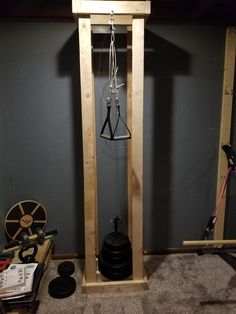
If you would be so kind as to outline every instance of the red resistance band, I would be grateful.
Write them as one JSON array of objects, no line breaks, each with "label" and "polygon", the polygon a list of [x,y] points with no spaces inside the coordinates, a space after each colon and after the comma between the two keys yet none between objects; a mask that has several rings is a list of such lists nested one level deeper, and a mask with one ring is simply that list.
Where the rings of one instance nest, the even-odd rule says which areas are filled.
[{"label": "red resistance band", "polygon": [[228,160],[228,167],[222,186],[217,200],[216,205],[207,225],[204,231],[203,235],[203,239],[206,240],[208,239],[210,235],[214,230],[215,224],[217,219],[217,215],[219,210],[221,200],[225,192],[228,182],[230,175],[232,172],[236,172],[235,167],[236,167],[235,163],[236,159],[236,155],[232,149],[231,145],[226,144],[228,145],[223,145],[222,148],[224,151]]}]

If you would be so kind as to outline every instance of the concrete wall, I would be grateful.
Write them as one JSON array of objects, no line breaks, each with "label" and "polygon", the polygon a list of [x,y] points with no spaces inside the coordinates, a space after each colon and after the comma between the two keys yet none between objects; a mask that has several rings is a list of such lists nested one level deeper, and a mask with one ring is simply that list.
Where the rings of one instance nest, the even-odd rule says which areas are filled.
[{"label": "concrete wall", "polygon": [[[83,183],[80,104],[78,46],[76,27],[73,23],[1,23],[0,28],[0,148],[1,152],[0,173],[0,222],[3,226],[5,214],[14,203],[24,199],[36,199],[47,207],[48,217],[47,229],[57,228],[56,253],[83,252]],[[181,247],[182,239],[199,239],[214,206],[215,198],[217,160],[224,52],[225,30],[219,27],[201,26],[147,25],[145,33],[145,90],[144,113],[144,249],[155,250],[166,248]],[[98,163],[99,219],[101,240],[111,229],[110,218],[119,213],[123,219],[121,230],[125,231],[127,224],[127,203],[125,170],[126,166],[126,143],[110,143],[98,137],[97,146]],[[95,35],[95,74],[97,125],[98,135],[106,114],[103,100],[107,81],[107,51],[102,53],[110,38],[99,35]],[[125,80],[125,44],[124,35],[119,35],[117,40],[120,69],[120,81]],[[0,244],[6,243],[3,227],[0,234]],[[125,86],[121,93],[121,102],[125,103]],[[232,225],[227,232],[232,233]]]}]

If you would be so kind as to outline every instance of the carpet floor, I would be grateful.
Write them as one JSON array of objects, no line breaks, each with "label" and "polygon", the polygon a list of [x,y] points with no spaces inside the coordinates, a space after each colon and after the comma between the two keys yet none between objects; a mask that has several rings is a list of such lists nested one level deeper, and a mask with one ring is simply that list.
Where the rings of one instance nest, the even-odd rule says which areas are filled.
[{"label": "carpet floor", "polygon": [[83,265],[83,260],[72,260],[75,265],[75,271],[72,276],[76,279],[77,285],[76,293],[65,299],[54,299],[48,295],[48,285],[51,280],[57,276],[57,268],[60,261],[53,260],[49,262],[47,273],[42,283],[39,295],[40,303],[37,314],[53,313],[56,314],[65,314],[69,313],[78,314],[150,314],[158,313],[163,314],[183,314],[198,313],[227,314],[236,313],[236,276],[235,269],[217,255],[208,255],[199,256],[196,254],[175,254],[171,255],[145,256],[144,263],[149,282],[149,290],[140,292],[132,293],[81,294],[80,287]]}]

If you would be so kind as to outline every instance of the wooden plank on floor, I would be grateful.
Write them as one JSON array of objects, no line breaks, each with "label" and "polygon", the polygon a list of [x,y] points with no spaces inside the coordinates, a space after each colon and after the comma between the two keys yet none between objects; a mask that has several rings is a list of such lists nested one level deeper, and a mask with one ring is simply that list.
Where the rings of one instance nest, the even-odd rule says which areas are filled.
[{"label": "wooden plank on floor", "polygon": [[148,285],[147,278],[145,275],[144,278],[140,280],[132,280],[112,281],[108,281],[92,283],[87,283],[84,277],[83,277],[82,281],[81,290],[82,293],[108,293],[121,292],[125,293],[130,292],[135,292],[144,290],[148,290]]},{"label": "wooden plank on floor", "polygon": [[190,240],[188,241],[183,241],[183,245],[186,246],[190,247],[199,246],[221,246],[226,245],[230,246],[234,245],[235,247],[236,243],[236,240]]}]

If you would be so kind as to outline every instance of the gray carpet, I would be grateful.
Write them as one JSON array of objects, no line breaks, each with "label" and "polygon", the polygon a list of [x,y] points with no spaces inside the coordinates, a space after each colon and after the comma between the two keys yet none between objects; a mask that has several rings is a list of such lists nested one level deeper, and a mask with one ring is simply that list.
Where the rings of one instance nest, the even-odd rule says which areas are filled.
[{"label": "gray carpet", "polygon": [[149,279],[149,290],[137,293],[121,293],[91,294],[87,295],[80,292],[80,286],[83,264],[82,260],[73,260],[77,269],[73,275],[77,282],[77,291],[71,296],[64,299],[53,299],[48,294],[48,282],[57,276],[57,265],[62,261],[50,261],[46,277],[42,283],[41,291],[39,295],[41,302],[37,314],[53,313],[57,314],[61,313],[106,314],[136,314],[169,313],[167,314],[204,313],[221,314],[236,313],[236,271],[217,255],[209,255],[199,256],[195,254],[174,254],[176,255],[156,256],[145,256],[144,260],[145,264],[145,268]]}]

